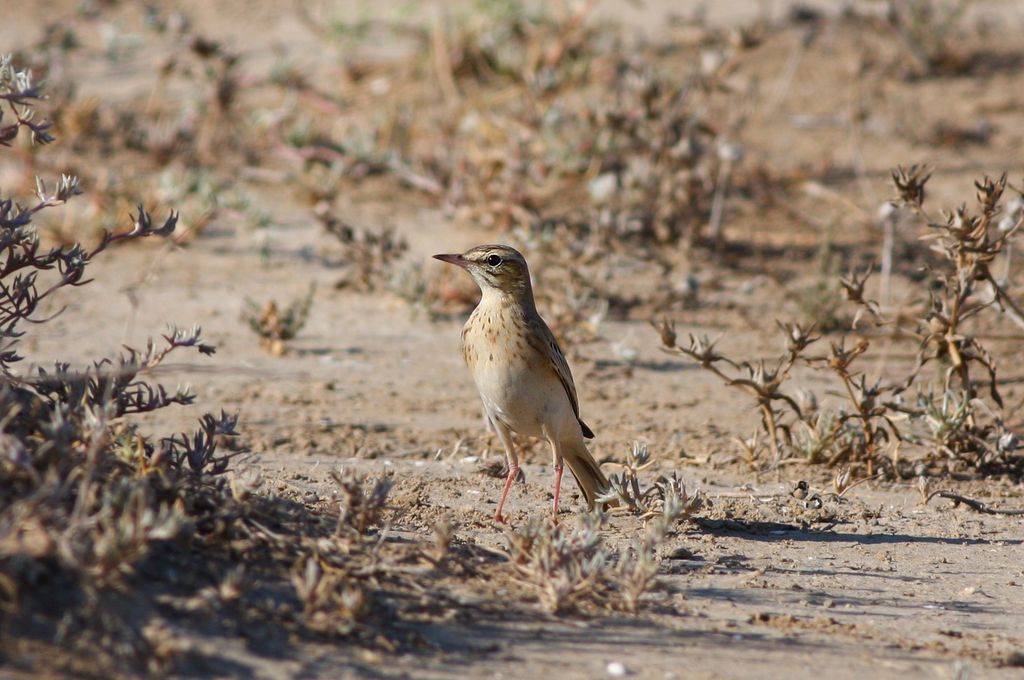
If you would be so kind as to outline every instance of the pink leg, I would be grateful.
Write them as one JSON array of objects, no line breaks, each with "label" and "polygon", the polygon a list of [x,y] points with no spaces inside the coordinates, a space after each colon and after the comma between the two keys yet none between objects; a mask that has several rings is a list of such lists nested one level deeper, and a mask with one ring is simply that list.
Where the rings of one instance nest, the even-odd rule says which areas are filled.
[{"label": "pink leg", "polygon": [[558,512],[560,493],[560,488],[562,476],[564,469],[563,465],[560,463],[555,466],[555,483],[554,492],[553,515],[553,523],[557,524],[558,518]]},{"label": "pink leg", "polygon": [[520,468],[516,451],[509,429],[498,420],[489,416],[489,421],[493,426],[506,451],[506,455],[509,469],[502,493],[494,518],[496,522],[504,523],[505,519],[502,514],[503,507],[512,485],[518,475]]},{"label": "pink leg", "polygon": [[520,468],[517,462],[510,461],[508,475],[506,479],[494,519],[500,523],[504,523],[505,519],[502,514],[502,510],[511,486],[518,474]]}]

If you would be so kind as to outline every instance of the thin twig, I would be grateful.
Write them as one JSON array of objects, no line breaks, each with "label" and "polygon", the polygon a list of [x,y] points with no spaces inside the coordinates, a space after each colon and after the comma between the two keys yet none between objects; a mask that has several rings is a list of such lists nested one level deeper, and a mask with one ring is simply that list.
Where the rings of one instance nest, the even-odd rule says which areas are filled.
[{"label": "thin twig", "polygon": [[1024,509],[1007,509],[993,508],[989,507],[987,503],[958,494],[950,491],[942,490],[938,490],[928,495],[925,502],[926,505],[933,497],[937,496],[953,500],[956,505],[963,504],[976,511],[987,514],[1017,516],[1024,516]]}]

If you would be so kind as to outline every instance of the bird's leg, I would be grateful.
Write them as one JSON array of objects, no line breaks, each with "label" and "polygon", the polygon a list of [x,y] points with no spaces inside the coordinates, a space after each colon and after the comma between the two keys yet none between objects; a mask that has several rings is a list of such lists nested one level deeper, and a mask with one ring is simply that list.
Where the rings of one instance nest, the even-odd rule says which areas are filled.
[{"label": "bird's leg", "polygon": [[509,430],[502,424],[490,418],[490,420],[495,429],[505,448],[508,466],[508,473],[494,518],[494,520],[500,523],[504,523],[505,519],[502,512],[507,496],[513,483],[519,472],[520,468],[518,461],[518,457]]},{"label": "bird's leg", "polygon": [[506,519],[503,515],[502,510],[511,487],[514,480],[519,471],[519,467],[517,463],[510,462],[508,475],[506,479],[495,515],[494,520],[500,523],[505,523]]},{"label": "bird's leg", "polygon": [[553,515],[553,523],[557,525],[558,519],[558,512],[560,492],[560,488],[563,471],[563,465],[560,460],[559,462],[555,467],[555,481],[554,492]]},{"label": "bird's leg", "polygon": [[563,458],[559,444],[556,438],[552,437],[546,426],[542,426],[542,431],[548,439],[551,448],[555,475],[554,494],[552,523],[557,525],[558,519],[558,515],[561,481],[564,469]]}]

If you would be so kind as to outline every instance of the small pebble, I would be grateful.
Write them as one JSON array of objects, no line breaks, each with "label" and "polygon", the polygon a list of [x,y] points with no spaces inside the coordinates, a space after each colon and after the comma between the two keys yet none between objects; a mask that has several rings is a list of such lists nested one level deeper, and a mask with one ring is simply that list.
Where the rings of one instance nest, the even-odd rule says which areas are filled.
[{"label": "small pebble", "polygon": [[609,675],[615,677],[623,677],[629,674],[629,672],[625,665],[620,662],[609,662],[607,665],[606,670]]}]

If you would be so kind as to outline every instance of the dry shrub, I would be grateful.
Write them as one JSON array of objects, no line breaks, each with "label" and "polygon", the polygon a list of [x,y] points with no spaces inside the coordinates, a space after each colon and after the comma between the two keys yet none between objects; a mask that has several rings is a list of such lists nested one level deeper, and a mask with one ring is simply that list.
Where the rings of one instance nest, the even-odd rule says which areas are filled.
[{"label": "dry shrub", "polygon": [[[998,358],[981,334],[1005,320],[1024,328],[1024,311],[1011,289],[1009,245],[1024,225],[1024,218],[1014,206],[1004,214],[1001,203],[1007,187],[1006,177],[976,181],[976,213],[964,205],[936,220],[924,208],[928,170],[916,166],[892,172],[900,206],[918,216],[926,232],[922,237],[936,256],[910,310],[890,315],[866,295],[866,285],[871,271],[853,272],[839,280],[848,299],[858,307],[853,330],[867,318],[875,332],[917,342],[915,362],[895,379],[885,376],[869,377],[862,366],[872,344],[871,335],[833,340],[826,354],[812,354],[820,338],[811,327],[779,323],[785,336],[786,352],[774,361],[737,362],[719,353],[710,339],[690,337],[686,346],[677,345],[674,327],[666,321],[659,328],[663,345],[668,351],[690,357],[732,386],[752,394],[762,417],[761,429],[741,444],[751,464],[761,464],[766,449],[773,465],[795,455],[817,464],[861,466],[870,477],[879,467],[896,476],[965,469],[977,472],[1023,471],[1024,460],[1018,451],[1019,437],[1007,424],[1008,413],[998,389]],[[844,399],[839,407],[826,408],[805,392],[800,399],[783,389],[801,363],[832,374]],[[912,446],[924,455],[908,458],[902,451]],[[1001,276],[992,271],[998,262],[1004,270]]]},{"label": "dry shrub", "polygon": [[344,276],[335,284],[338,289],[349,289],[361,292],[370,292],[391,286],[394,265],[408,249],[408,244],[391,229],[370,230],[354,227],[329,211],[325,203],[320,203],[315,213],[327,233],[334,237],[341,249],[337,264],[344,268]]},{"label": "dry shrub", "polygon": [[[126,419],[177,404],[191,404],[195,395],[186,387],[170,392],[146,378],[170,353],[189,348],[210,356],[215,348],[202,342],[199,329],[168,331],[161,346],[151,341],[143,351],[127,348],[117,359],[104,359],[80,370],[60,361],[49,371],[21,374],[14,367],[22,358],[17,344],[32,326],[50,320],[40,316],[40,304],[63,289],[87,285],[86,271],[91,261],[114,243],[171,234],[178,217],[174,213],[160,226],[141,207],[129,232],[103,234],[99,244],[90,249],[77,245],[43,250],[32,220],[40,212],[62,204],[81,191],[76,177],[64,177],[52,193],[37,179],[37,203],[25,208],[10,199],[0,200],[0,323],[4,344],[0,358],[0,399],[3,457],[0,472],[0,578],[3,582],[4,618],[11,631],[13,621],[27,622],[26,630],[47,629],[71,649],[86,649],[98,644],[104,653],[138,662],[154,652],[142,633],[108,607],[128,577],[162,544],[191,535],[200,544],[221,534],[225,518],[238,512],[223,477],[233,453],[220,451],[221,439],[235,434],[235,417],[204,415],[196,433],[155,438],[143,435],[137,421]],[[33,123],[33,105],[38,96],[26,71],[16,71],[7,58],[0,62],[0,98],[16,121],[5,136],[10,142],[26,127],[37,142],[49,142],[46,123]]]},{"label": "dry shrub", "polygon": [[352,633],[371,616],[372,582],[377,567],[383,575],[389,570],[387,564],[374,564],[379,556],[373,545],[378,539],[373,530],[381,523],[391,485],[390,478],[379,479],[371,483],[353,474],[335,470],[330,474],[338,486],[338,519],[334,535],[307,542],[292,572],[292,583],[303,608],[303,617],[313,630],[347,635]]},{"label": "dry shrub", "polygon": [[311,284],[305,296],[293,300],[282,309],[275,300],[271,300],[261,305],[247,298],[241,318],[260,338],[261,345],[274,356],[282,356],[287,350],[286,343],[295,338],[305,325],[311,309],[316,285]]},{"label": "dry shrub", "polygon": [[507,531],[510,559],[519,576],[535,589],[544,608],[550,613],[564,614],[592,609],[638,612],[642,596],[652,590],[660,564],[658,549],[680,521],[688,517],[704,503],[700,494],[689,496],[680,479],[660,477],[644,489],[638,474],[652,463],[646,445],[635,443],[620,474],[610,477],[611,487],[599,501],[618,501],[617,512],[640,516],[646,525],[641,537],[632,541],[627,548],[617,553],[604,546],[605,515],[597,511],[583,515],[578,526],[571,528],[542,519],[534,519],[521,529]]},{"label": "dry shrub", "polygon": [[[59,361],[52,369],[18,373],[21,339],[52,318],[41,316],[43,303],[73,287],[86,286],[89,265],[114,244],[173,233],[178,214],[157,225],[141,207],[129,231],[102,234],[98,245],[43,248],[33,218],[64,203],[80,192],[78,179],[65,176],[52,191],[38,180],[36,201],[24,207],[10,198],[0,199],[0,512],[0,624],[4,631],[3,658],[38,671],[104,677],[165,670],[199,655],[194,638],[212,622],[226,631],[268,620],[284,634],[332,634],[387,643],[393,610],[379,605],[382,591],[409,592],[409,577],[395,567],[408,557],[403,550],[383,551],[377,529],[385,514],[389,479],[369,485],[349,474],[335,474],[338,490],[322,512],[261,492],[258,469],[233,465],[246,450],[233,443],[238,416],[204,414],[195,433],[149,435],[146,415],[171,406],[194,403],[192,388],[165,389],[151,375],[170,354],[190,350],[211,356],[215,349],[201,340],[200,329],[167,331],[162,340],[79,369]],[[47,122],[34,120],[32,107],[40,96],[29,75],[0,59],[0,109],[15,122],[2,130],[9,144],[27,129],[39,144],[50,141]],[[444,559],[440,539],[421,549],[423,562]],[[285,594],[268,606],[266,592]]]}]

